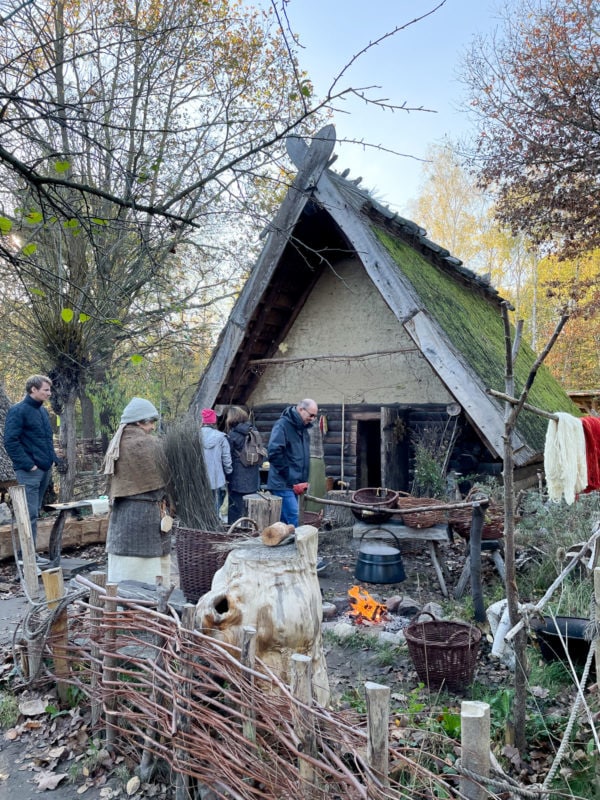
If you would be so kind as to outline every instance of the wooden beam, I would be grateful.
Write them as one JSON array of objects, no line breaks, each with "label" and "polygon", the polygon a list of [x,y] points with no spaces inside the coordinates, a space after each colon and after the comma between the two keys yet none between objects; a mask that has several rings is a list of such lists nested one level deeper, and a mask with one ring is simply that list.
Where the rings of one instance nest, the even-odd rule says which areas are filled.
[{"label": "wooden beam", "polygon": [[366,358],[383,356],[409,352],[417,352],[419,348],[415,347],[398,349],[354,354],[350,353],[346,354],[331,354],[300,356],[290,357],[254,359],[248,361],[249,366],[257,365],[276,364],[288,364],[298,362],[328,360],[356,360]]}]

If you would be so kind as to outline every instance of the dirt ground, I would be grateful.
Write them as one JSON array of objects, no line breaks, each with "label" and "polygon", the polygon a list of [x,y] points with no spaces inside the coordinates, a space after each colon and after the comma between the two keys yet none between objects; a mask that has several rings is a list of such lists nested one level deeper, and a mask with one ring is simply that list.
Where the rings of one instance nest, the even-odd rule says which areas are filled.
[{"label": "dirt ground", "polygon": [[[31,800],[48,790],[56,800],[67,800],[83,795],[96,800],[130,796],[141,797],[173,797],[173,789],[165,783],[143,784],[138,788],[126,782],[134,777],[124,761],[103,754],[100,743],[94,746],[85,709],[77,707],[52,719],[39,711],[56,702],[52,695],[26,692],[18,699],[32,701],[28,716],[21,716],[17,726],[0,732],[0,796]],[[405,648],[398,648],[392,663],[383,663],[375,645],[349,649],[331,637],[324,636],[333,707],[348,707],[349,698],[359,696],[367,680],[389,685],[397,697],[418,686],[418,679]],[[337,619],[347,619],[349,587],[358,583],[354,577],[359,541],[353,538],[351,527],[319,533],[319,556],[327,561],[327,567],[319,576],[324,602],[334,602],[339,609]],[[384,602],[395,594],[410,598],[418,608],[433,601],[447,610],[454,602],[444,599],[424,543],[402,543],[406,580],[400,584],[362,585],[377,601]],[[0,565],[0,627],[4,631],[0,641],[0,697],[12,669],[12,632],[26,605],[20,585],[15,579],[15,566],[5,562]],[[465,554],[464,542],[460,541],[442,547],[442,553],[451,576],[449,590],[455,586],[464,564]],[[482,649],[481,668],[493,683],[501,682],[506,676],[497,664],[489,664],[485,655],[490,646],[485,642]],[[105,561],[102,545],[66,554],[72,557],[91,559],[101,568]],[[490,581],[498,580],[490,566],[487,576]]]}]

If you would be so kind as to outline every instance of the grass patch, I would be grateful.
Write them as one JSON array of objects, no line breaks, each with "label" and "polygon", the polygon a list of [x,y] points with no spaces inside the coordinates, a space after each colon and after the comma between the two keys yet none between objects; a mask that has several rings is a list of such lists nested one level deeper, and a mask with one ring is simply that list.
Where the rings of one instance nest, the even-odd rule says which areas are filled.
[{"label": "grass patch", "polygon": [[13,695],[7,694],[2,694],[0,697],[0,729],[7,729],[13,727],[17,722],[20,714],[17,700]]}]

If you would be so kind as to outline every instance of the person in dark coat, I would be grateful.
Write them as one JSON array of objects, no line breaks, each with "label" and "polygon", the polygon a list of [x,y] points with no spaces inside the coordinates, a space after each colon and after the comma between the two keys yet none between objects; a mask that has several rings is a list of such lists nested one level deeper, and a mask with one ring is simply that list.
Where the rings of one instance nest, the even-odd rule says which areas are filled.
[{"label": "person in dark coat", "polygon": [[246,465],[241,462],[239,454],[244,445],[247,433],[254,427],[250,421],[248,413],[242,408],[237,406],[232,406],[228,411],[226,419],[226,429],[230,447],[232,463],[232,472],[227,476],[228,488],[228,524],[230,525],[240,518],[244,516],[244,495],[251,494],[259,490],[260,480],[260,463],[253,465]]},{"label": "person in dark coat", "polygon": [[306,491],[310,467],[310,435],[309,430],[318,413],[317,403],[311,399],[305,399],[296,405],[287,407],[273,427],[268,444],[268,456],[270,465],[267,486],[271,493],[282,498],[281,522],[297,526],[299,513],[298,504],[298,496]]},{"label": "person in dark coat", "polygon": [[[27,379],[25,388],[26,394],[23,400],[9,408],[6,418],[4,434],[4,444],[6,451],[12,462],[18,483],[24,486],[34,545],[37,534],[37,519],[42,506],[44,495],[49,485],[53,463],[63,469],[65,462],[57,456],[53,443],[53,434],[48,413],[43,404],[51,397],[52,381],[48,376],[34,375]],[[38,557],[39,561],[47,563],[47,560]]]}]

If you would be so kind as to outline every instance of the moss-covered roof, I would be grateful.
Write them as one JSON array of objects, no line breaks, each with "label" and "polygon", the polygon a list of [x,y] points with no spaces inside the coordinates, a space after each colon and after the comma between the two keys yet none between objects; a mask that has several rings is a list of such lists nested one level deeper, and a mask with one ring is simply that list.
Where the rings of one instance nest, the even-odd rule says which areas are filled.
[{"label": "moss-covered roof", "polygon": [[[401,271],[411,283],[422,301],[422,307],[440,326],[455,349],[476,374],[486,389],[505,391],[505,354],[504,329],[499,305],[479,290],[456,279],[447,265],[444,269],[435,265],[405,242],[374,226],[374,231]],[[577,407],[543,364],[538,372],[528,398],[528,403],[548,411],[564,411],[577,416],[581,415]],[[547,419],[523,409],[518,420],[518,432],[527,443],[538,452],[543,452]],[[516,396],[520,394],[536,357],[530,347],[523,341],[514,367]]]}]

